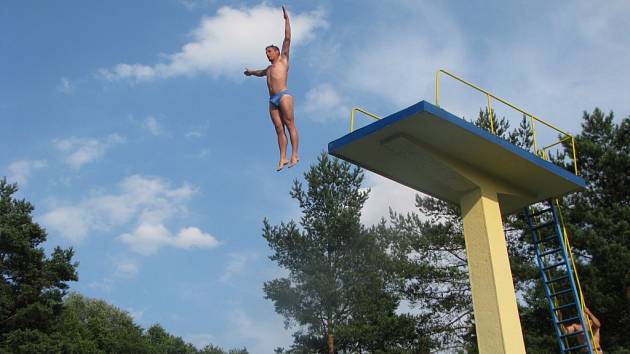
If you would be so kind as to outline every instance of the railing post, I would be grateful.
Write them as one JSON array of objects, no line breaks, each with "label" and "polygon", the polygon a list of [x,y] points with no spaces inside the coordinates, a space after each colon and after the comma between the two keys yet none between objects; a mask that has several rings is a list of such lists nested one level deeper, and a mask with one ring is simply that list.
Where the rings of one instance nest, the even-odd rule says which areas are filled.
[{"label": "railing post", "polygon": [[537,156],[538,155],[538,151],[536,137],[535,119],[531,116],[530,117],[531,124],[532,130],[532,138],[534,150],[534,152]]},{"label": "railing post", "polygon": [[351,117],[350,132],[353,132],[354,125],[354,121],[355,111],[357,109],[353,108],[352,107],[351,113]]},{"label": "railing post", "polygon": [[573,154],[574,166],[575,174],[578,175],[578,164],[576,156],[575,138],[572,136],[571,135],[572,141],[572,146]]},{"label": "railing post", "polygon": [[436,106],[438,107],[440,106],[439,101],[439,76],[441,69],[439,69],[436,73]]},{"label": "railing post", "polygon": [[493,115],[492,113],[491,100],[490,94],[485,94],[487,95],[488,105],[488,112],[490,124],[491,131],[495,136],[496,134],[496,132],[494,128]]}]

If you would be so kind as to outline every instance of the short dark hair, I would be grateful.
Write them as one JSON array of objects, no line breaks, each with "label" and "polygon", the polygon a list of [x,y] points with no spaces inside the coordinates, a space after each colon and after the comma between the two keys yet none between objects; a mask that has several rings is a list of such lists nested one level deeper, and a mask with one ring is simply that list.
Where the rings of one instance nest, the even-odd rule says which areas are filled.
[{"label": "short dark hair", "polygon": [[270,45],[268,46],[264,49],[272,48],[276,51],[278,52],[280,51],[278,47],[274,45]]}]

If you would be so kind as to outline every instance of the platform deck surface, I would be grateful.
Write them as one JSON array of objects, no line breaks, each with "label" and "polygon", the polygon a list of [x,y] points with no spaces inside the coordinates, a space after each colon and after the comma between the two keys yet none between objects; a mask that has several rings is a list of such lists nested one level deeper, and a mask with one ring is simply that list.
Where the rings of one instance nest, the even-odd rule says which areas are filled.
[{"label": "platform deck surface", "polygon": [[476,175],[481,175],[507,187],[505,192],[499,193],[499,201],[503,215],[519,211],[525,207],[536,202],[578,191],[585,187],[584,180],[568,171],[512,144],[424,100],[416,104],[359,129],[329,143],[328,150],[330,154],[429,195],[458,204],[464,194],[478,187],[474,179],[469,178],[471,170]]}]

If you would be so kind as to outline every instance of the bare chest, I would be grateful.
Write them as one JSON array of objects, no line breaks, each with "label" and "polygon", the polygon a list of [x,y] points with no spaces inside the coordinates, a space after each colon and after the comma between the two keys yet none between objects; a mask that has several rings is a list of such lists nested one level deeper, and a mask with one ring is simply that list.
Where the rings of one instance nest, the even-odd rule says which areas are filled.
[{"label": "bare chest", "polygon": [[287,75],[288,69],[287,65],[281,64],[283,63],[278,63],[270,66],[269,66],[267,74],[268,77],[273,80],[284,79]]}]

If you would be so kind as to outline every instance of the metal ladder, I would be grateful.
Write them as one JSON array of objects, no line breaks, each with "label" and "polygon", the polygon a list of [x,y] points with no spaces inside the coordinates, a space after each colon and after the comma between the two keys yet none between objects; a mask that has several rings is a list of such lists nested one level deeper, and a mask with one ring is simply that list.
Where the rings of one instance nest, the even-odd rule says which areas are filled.
[{"label": "metal ladder", "polygon": [[[545,201],[543,208],[538,210],[528,207],[525,211],[528,227],[533,239],[536,259],[541,272],[542,282],[551,313],[556,335],[562,354],[569,353],[583,353],[587,351],[592,354],[597,354],[594,347],[589,325],[582,309],[582,304],[575,271],[564,237],[562,222],[559,210],[553,200]],[[581,330],[566,334],[565,327],[576,323],[581,325]],[[583,343],[579,342],[578,338],[583,338]]]}]

